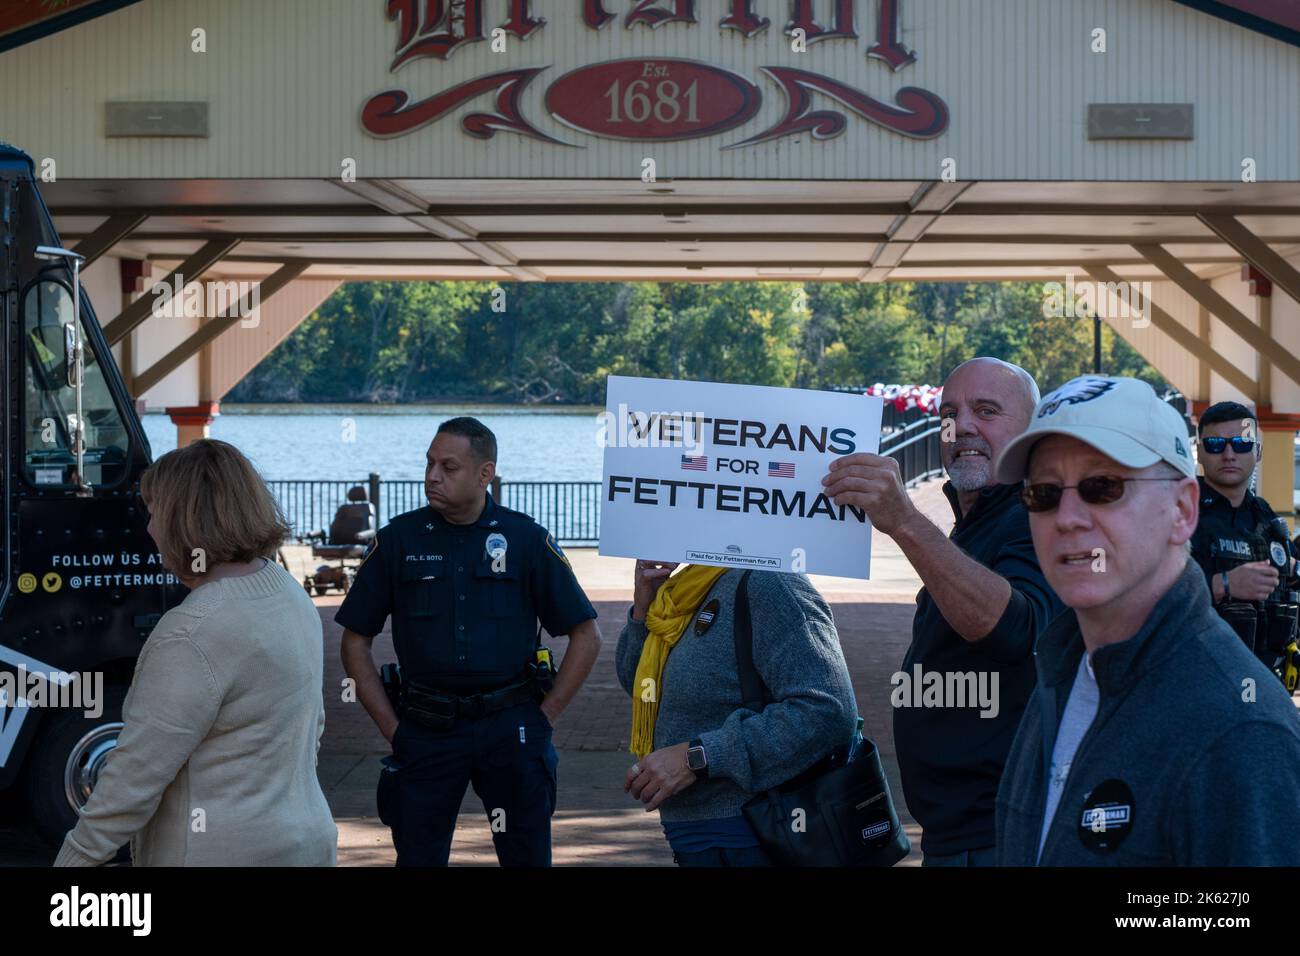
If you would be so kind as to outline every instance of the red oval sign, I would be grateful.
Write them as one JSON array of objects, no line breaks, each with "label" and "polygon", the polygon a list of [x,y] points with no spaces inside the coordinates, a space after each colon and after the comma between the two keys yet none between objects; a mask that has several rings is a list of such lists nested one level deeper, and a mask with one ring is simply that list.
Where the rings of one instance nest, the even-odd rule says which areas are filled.
[{"label": "red oval sign", "polygon": [[558,120],[581,131],[604,137],[631,140],[677,140],[711,135],[737,127],[755,115],[761,104],[760,90],[745,78],[722,69],[690,60],[655,58],[638,58],[596,64],[578,69],[558,78],[545,93],[546,109]]}]

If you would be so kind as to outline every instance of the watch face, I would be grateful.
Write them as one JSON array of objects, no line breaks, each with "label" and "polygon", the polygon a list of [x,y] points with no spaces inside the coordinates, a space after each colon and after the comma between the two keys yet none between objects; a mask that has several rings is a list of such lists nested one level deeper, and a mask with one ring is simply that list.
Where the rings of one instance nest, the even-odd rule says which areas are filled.
[{"label": "watch face", "polygon": [[703,747],[692,747],[687,749],[687,756],[688,768],[694,771],[705,769],[706,764],[705,753]]}]

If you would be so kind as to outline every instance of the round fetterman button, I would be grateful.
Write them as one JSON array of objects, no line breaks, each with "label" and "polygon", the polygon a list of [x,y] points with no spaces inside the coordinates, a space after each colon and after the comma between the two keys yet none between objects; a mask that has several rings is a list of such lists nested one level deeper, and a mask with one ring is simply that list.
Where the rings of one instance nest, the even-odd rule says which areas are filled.
[{"label": "round fetterman button", "polygon": [[694,631],[696,635],[701,635],[705,633],[713,623],[716,618],[720,605],[718,600],[715,599],[708,602],[700,611],[694,623]]},{"label": "round fetterman button", "polygon": [[1114,852],[1131,831],[1135,817],[1135,804],[1132,792],[1126,783],[1117,779],[1108,779],[1099,784],[1086,796],[1079,826],[1079,836],[1084,845],[1095,852],[1103,853]]}]

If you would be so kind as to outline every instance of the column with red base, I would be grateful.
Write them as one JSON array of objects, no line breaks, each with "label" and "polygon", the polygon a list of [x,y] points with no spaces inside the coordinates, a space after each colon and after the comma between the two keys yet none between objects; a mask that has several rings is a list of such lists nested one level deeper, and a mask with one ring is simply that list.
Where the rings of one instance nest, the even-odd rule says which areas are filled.
[{"label": "column with red base", "polygon": [[191,406],[168,407],[166,411],[177,428],[177,447],[182,448],[197,440],[209,437],[209,427],[219,412],[219,401],[208,401]]}]

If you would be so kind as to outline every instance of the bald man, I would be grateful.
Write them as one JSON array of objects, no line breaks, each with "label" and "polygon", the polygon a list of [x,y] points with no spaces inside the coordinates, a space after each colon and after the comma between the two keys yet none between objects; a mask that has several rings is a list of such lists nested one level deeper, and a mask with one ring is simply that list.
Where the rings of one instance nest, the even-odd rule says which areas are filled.
[{"label": "bald man", "polygon": [[979,866],[995,864],[995,796],[1013,737],[1036,682],[1033,649],[1037,636],[1063,608],[1044,578],[1035,555],[1027,515],[1019,499],[1019,485],[998,485],[993,468],[1001,449],[1026,430],[1039,399],[1038,386],[1025,370],[995,358],[979,357],[957,366],[944,384],[940,409],[943,426],[941,458],[949,479],[942,488],[956,516],[951,534],[946,536],[911,503],[894,458],[860,453],[834,460],[822,484],[835,502],[865,509],[875,529],[891,536],[922,578],[911,642],[901,670],[893,676],[894,736],[907,806],[923,829],[922,848],[925,866]]}]

